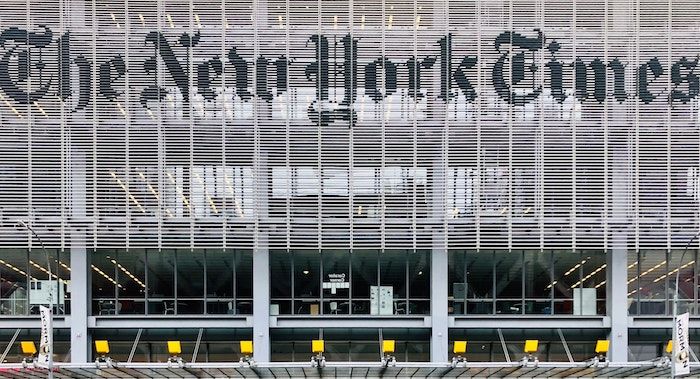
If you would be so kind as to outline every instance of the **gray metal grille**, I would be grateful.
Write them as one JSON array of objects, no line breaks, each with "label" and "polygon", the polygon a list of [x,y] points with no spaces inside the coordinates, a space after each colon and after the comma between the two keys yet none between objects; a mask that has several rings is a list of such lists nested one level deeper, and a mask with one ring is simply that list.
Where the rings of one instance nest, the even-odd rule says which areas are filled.
[{"label": "gray metal grille", "polygon": [[[89,246],[334,248],[608,248],[616,238],[632,248],[681,246],[698,222],[698,78],[694,72],[699,51],[698,5],[693,1],[484,1],[360,0],[338,1],[126,0],[122,1],[6,0],[0,4],[2,39],[0,77],[0,215],[0,245],[17,246],[36,243],[26,231],[13,228],[14,219],[28,220],[52,247],[69,246],[71,238],[85,238]],[[596,61],[605,71],[596,83]],[[564,75],[555,77],[558,63]]]}]

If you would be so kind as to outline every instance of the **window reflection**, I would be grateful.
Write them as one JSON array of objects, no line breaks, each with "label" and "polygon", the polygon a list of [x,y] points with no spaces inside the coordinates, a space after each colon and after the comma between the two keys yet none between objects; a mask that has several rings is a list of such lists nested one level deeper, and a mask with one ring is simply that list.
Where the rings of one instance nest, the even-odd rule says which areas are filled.
[{"label": "window reflection", "polygon": [[606,261],[604,252],[591,250],[579,251],[556,250],[498,251],[481,250],[477,251],[454,250],[449,253],[449,313],[454,314],[528,314],[548,315],[557,314],[605,315],[605,303]]},{"label": "window reflection", "polygon": [[4,249],[2,258],[0,258],[0,312],[4,315],[25,315],[28,311],[28,304],[27,302],[29,293],[28,286],[28,277],[27,273],[28,267],[27,254],[27,250],[11,249]]},{"label": "window reflection", "polygon": [[679,312],[689,312],[693,314],[700,314],[700,310],[698,306],[698,297],[699,279],[696,273],[698,250],[688,250],[682,260],[683,250],[641,250],[636,252],[631,252],[628,256],[628,287],[629,315],[670,315],[673,311],[673,299],[675,291],[675,279],[677,273],[679,278]]},{"label": "window reflection", "polygon": [[69,253],[54,249],[37,249],[30,251],[23,249],[3,249],[0,255],[0,315],[17,315],[38,314],[40,306],[51,306],[56,314],[70,314],[70,278]]}]

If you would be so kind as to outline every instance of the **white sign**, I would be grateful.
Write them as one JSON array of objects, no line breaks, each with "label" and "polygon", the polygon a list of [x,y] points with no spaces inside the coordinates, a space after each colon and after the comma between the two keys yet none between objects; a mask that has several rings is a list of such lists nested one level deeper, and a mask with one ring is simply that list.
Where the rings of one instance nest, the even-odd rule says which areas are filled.
[{"label": "white sign", "polygon": [[689,338],[689,333],[688,329],[689,325],[689,312],[676,316],[674,324],[673,333],[672,367],[672,377],[690,374]]},{"label": "white sign", "polygon": [[345,281],[346,275],[345,273],[340,274],[334,273],[329,273],[328,276],[328,282],[323,282],[322,287],[331,291],[331,294],[336,294],[338,289],[350,289],[350,283]]},{"label": "white sign", "polygon": [[53,343],[53,333],[51,309],[40,305],[40,316],[41,326],[40,343],[38,355],[38,363],[49,365],[51,358]]}]

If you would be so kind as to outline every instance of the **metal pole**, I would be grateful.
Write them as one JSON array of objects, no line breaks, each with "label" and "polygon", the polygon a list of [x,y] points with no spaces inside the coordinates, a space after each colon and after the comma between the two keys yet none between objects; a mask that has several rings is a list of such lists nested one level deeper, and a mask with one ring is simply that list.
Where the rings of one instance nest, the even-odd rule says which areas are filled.
[{"label": "metal pole", "polygon": [[682,254],[679,262],[677,268],[675,279],[674,301],[673,306],[673,310],[674,320],[678,313],[678,306],[679,284],[679,279],[682,263],[686,253],[690,245],[695,240],[700,236],[700,231],[698,231],[688,242],[685,247]]},{"label": "metal pole", "polygon": [[[672,329],[674,334],[673,338],[675,338],[676,322],[678,315],[678,305],[679,285],[679,281],[680,273],[684,257],[689,247],[700,235],[700,231],[698,231],[688,242],[685,247],[682,254],[676,270],[675,283],[674,295],[673,310],[673,327]],[[672,367],[672,377],[675,377],[675,368]],[[677,347],[673,346],[674,355]]]},{"label": "metal pole", "polygon": [[[53,277],[51,266],[50,258],[48,253],[44,245],[42,240],[32,227],[31,227],[25,222],[21,220],[17,220],[17,223],[29,230],[40,243],[42,249],[46,257],[47,263],[47,268],[50,288],[49,297],[49,306],[51,326],[53,325],[53,289],[51,284]],[[53,379],[53,356],[54,352],[53,335],[50,335],[50,342],[51,340],[48,368],[48,378]],[[58,297],[57,295],[56,307],[58,308]],[[50,333],[53,334],[53,328],[51,328]],[[60,287],[60,283],[56,283],[59,285],[56,287]]]}]

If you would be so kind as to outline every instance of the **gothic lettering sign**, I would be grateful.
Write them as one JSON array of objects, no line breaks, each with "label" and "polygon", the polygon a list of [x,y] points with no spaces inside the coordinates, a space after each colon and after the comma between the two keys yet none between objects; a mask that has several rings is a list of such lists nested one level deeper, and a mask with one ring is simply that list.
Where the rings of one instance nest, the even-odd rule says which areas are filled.
[{"label": "gothic lettering sign", "polygon": [[[635,66],[618,56],[576,57],[561,55],[562,43],[540,30],[500,32],[491,44],[491,57],[480,63],[477,55],[457,55],[453,34],[448,34],[432,42],[433,53],[400,60],[389,55],[373,56],[363,53],[363,40],[350,34],[342,36],[309,35],[305,44],[310,61],[282,54],[250,56],[234,44],[221,49],[222,55],[200,55],[204,36],[198,32],[181,34],[177,39],[155,30],[146,33],[141,43],[152,50],[151,56],[139,62],[127,62],[125,54],[117,49],[107,58],[95,59],[89,50],[74,43],[70,32],[58,34],[45,25],[32,30],[9,26],[0,33],[0,90],[14,105],[28,105],[52,96],[70,102],[72,113],[85,110],[98,98],[117,103],[123,96],[127,74],[132,73],[129,89],[133,104],[153,112],[169,94],[177,93],[187,118],[194,98],[203,103],[212,102],[227,93],[233,93],[231,100],[238,103],[269,102],[288,95],[291,81],[304,81],[316,91],[306,104],[306,114],[310,121],[322,126],[343,122],[352,126],[357,120],[358,107],[357,98],[360,91],[374,103],[384,102],[388,96],[402,89],[414,101],[425,101],[427,90],[436,95],[431,101],[449,102],[458,99],[471,104],[488,90],[500,101],[515,107],[523,107],[545,96],[560,104],[570,101],[598,103],[621,103],[637,99],[642,106],[654,102],[687,103],[696,98],[700,90],[700,80],[695,72],[698,56],[679,57],[665,66],[660,58],[652,56],[641,60]],[[478,67],[490,80],[478,92],[476,80]],[[170,85],[159,84],[158,76],[164,77]],[[439,81],[424,80],[431,72]],[[221,79],[225,72],[232,78],[223,83]]]}]

